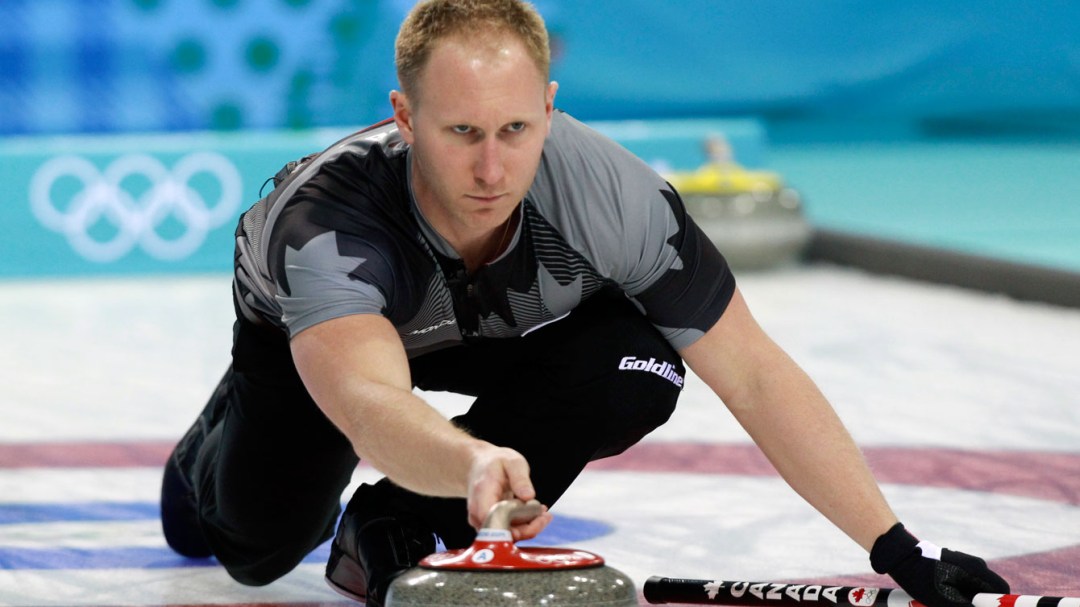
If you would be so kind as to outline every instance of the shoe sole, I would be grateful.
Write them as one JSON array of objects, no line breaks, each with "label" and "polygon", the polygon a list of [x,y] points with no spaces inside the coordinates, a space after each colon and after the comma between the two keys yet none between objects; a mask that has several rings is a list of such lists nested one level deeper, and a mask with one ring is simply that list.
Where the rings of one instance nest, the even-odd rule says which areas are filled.
[{"label": "shoe sole", "polygon": [[[350,599],[366,603],[366,573],[359,563],[343,552],[338,549],[336,545],[332,545],[326,571],[325,580],[330,587],[340,594]],[[348,588],[345,583],[354,588],[360,586],[358,591]]]}]

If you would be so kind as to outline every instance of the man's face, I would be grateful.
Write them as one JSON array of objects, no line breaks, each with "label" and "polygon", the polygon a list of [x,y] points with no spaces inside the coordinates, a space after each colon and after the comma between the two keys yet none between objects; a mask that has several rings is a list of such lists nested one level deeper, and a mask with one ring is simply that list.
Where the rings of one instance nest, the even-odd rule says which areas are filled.
[{"label": "man's face", "polygon": [[550,126],[556,83],[547,83],[519,40],[503,35],[494,43],[451,38],[437,42],[419,78],[414,99],[395,91],[391,96],[397,122],[405,141],[412,146],[413,186],[419,206],[433,226],[452,242],[485,236],[506,221],[532,184]]}]

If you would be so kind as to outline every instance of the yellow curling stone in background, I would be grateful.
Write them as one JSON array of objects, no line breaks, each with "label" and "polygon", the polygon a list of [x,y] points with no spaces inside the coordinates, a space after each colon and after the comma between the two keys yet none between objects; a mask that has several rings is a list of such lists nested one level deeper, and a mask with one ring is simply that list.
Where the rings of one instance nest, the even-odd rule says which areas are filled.
[{"label": "yellow curling stone in background", "polygon": [[669,171],[663,175],[679,193],[690,215],[723,254],[732,268],[751,270],[765,269],[798,261],[810,240],[813,230],[804,216],[802,199],[797,191],[787,186],[779,174],[770,171],[748,170],[733,160],[727,143],[722,137],[710,137],[705,144],[710,161],[693,171]]}]

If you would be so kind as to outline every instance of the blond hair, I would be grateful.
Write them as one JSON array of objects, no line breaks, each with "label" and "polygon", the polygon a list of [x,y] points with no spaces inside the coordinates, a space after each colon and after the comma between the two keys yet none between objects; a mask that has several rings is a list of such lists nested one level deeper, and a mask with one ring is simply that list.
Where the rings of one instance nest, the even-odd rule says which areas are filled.
[{"label": "blond hair", "polygon": [[546,82],[550,74],[550,53],[549,38],[543,19],[530,3],[519,0],[423,0],[412,9],[401,26],[395,44],[395,61],[399,82],[406,95],[412,95],[416,90],[420,74],[427,62],[436,42],[447,37],[458,36],[468,39],[483,40],[491,39],[493,34],[511,34],[522,42]]}]

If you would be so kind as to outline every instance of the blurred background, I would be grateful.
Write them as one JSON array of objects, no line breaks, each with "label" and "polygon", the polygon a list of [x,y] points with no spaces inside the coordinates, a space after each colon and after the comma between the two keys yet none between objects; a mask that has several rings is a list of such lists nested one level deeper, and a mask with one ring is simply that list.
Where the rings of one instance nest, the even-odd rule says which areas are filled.
[{"label": "blurred background", "polygon": [[[691,172],[710,160],[706,143],[719,140],[740,168],[772,173],[799,195],[796,213],[806,228],[777,260],[845,256],[811,241],[822,235],[856,236],[1048,270],[1058,278],[1080,271],[1080,4],[1068,1],[970,2],[946,0],[876,3],[854,0],[790,1],[537,0],[552,34],[559,107],[601,128],[665,173]],[[235,217],[259,197],[260,187],[283,163],[321,148],[358,127],[389,116],[388,91],[396,86],[392,39],[412,0],[3,0],[0,4],[0,252],[0,277],[229,271]],[[754,232],[755,246],[771,247],[769,232]],[[857,248],[846,253],[851,264],[871,253]],[[740,220],[725,215],[729,229]]]},{"label": "blurred background", "polygon": [[[820,384],[869,456],[903,520],[935,542],[985,557],[1023,593],[1080,596],[1080,364],[1080,3],[1070,0],[911,0],[885,3],[866,0],[536,0],[552,32],[559,107],[605,132],[669,177],[708,234],[739,270],[739,283],[761,323]],[[236,220],[282,166],[390,114],[394,35],[412,0],[0,0],[0,360],[0,605],[82,606],[195,604],[344,606],[322,581],[326,545],[283,580],[259,589],[235,585],[214,561],[190,562],[170,552],[160,534],[158,496],[161,465],[228,365],[233,315],[230,284]],[[720,414],[705,383],[689,373],[678,416],[635,451],[594,470],[558,506],[565,538],[546,541],[598,551],[641,584],[651,574],[873,583],[866,557],[774,477],[733,418]],[[469,399],[428,393],[441,412],[460,414]],[[361,466],[356,481],[378,475]]]}]

